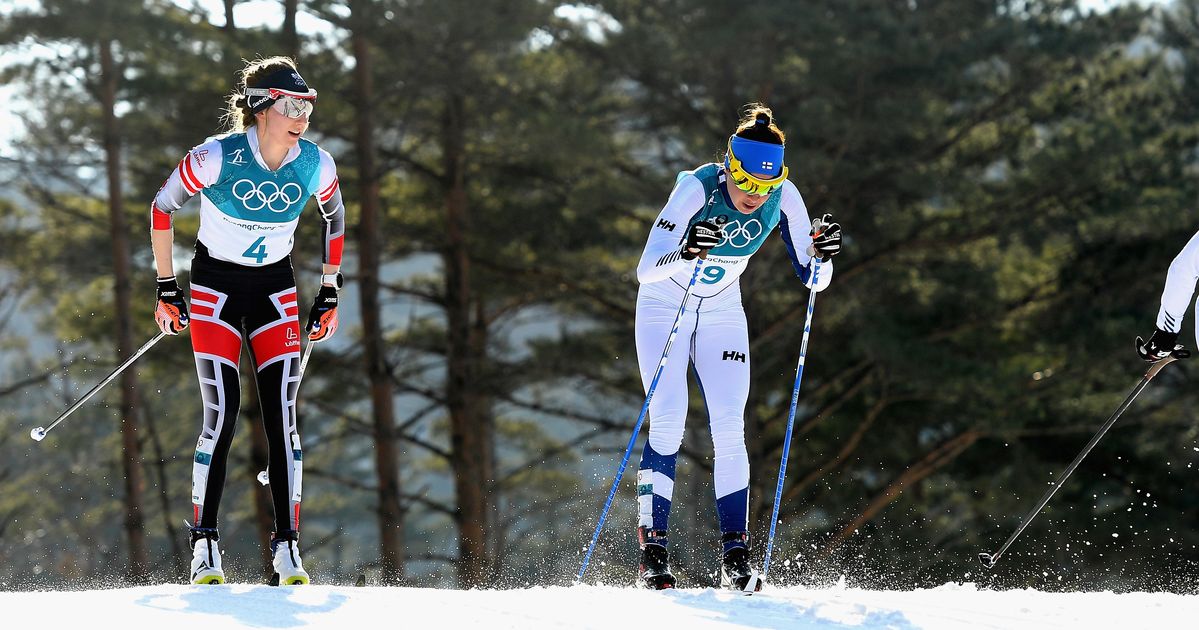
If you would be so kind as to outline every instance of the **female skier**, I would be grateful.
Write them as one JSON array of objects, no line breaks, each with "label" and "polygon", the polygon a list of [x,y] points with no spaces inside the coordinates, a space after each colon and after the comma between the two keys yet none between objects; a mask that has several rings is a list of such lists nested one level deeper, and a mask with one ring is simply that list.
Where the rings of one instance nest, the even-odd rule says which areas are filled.
[{"label": "female skier", "polygon": [[[275,516],[275,530],[270,542],[274,568],[279,584],[307,584],[309,579],[298,552],[302,459],[295,405],[300,378],[300,337],[296,288],[290,256],[296,225],[309,197],[316,196],[324,223],[323,281],[305,325],[309,343],[327,340],[336,330],[345,213],[333,158],[316,144],[303,139],[318,92],[308,87],[290,58],[274,57],[249,63],[241,72],[238,90],[229,97],[226,116],[228,131],[190,150],[154,198],[151,210],[151,238],[158,278],[156,321],[164,333],[176,335],[189,325],[203,404],[203,425],[194,456],[192,490],[193,515],[191,581],[199,585],[225,582],[218,544],[217,517],[240,400],[239,361],[243,341],[249,344],[269,448],[268,472]],[[199,233],[191,268],[191,313],[174,276],[172,214],[196,193],[201,193]]]},{"label": "female skier", "polygon": [[[750,382],[748,333],[738,281],[748,262],[777,224],[797,274],[809,289],[819,291],[828,286],[832,273],[830,258],[841,250],[841,227],[825,214],[818,232],[814,232],[802,196],[789,180],[784,160],[785,137],[772,120],[772,110],[755,103],[729,139],[723,163],[711,163],[680,174],[667,203],[653,222],[637,271],[640,284],[636,318],[636,345],[643,384],[648,390],[699,256],[705,261],[679,324],[680,337],[673,346],[649,409],[650,425],[638,472],[638,535],[641,551],[640,577],[647,588],[671,588],[676,584],[667,560],[667,532],[678,450],[682,441],[687,410],[687,358],[694,367],[708,411],[714,450],[714,483],[722,547],[722,583],[730,588],[759,590],[762,583],[748,584],[753,574],[749,565],[748,503],[749,467],[744,438],[744,413]],[[813,256],[823,259],[818,274],[813,274]]]}]

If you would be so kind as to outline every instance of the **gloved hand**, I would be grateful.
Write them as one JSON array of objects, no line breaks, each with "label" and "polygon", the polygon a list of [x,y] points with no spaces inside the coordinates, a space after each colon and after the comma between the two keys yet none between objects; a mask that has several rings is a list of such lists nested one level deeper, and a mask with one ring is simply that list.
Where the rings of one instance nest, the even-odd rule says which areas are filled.
[{"label": "gloved hand", "polygon": [[189,323],[188,306],[179,287],[175,277],[157,278],[156,296],[157,302],[155,312],[155,321],[163,332],[170,335],[176,335],[185,329]]},{"label": "gloved hand", "polygon": [[680,256],[685,260],[692,260],[698,256],[705,255],[707,251],[719,245],[724,236],[720,227],[708,221],[701,221],[691,226],[688,232],[686,242]]},{"label": "gloved hand", "polygon": [[809,233],[813,238],[812,247],[814,256],[823,259],[828,259],[840,252],[842,242],[841,227],[838,223],[834,222],[831,214],[827,213],[813,223],[813,231]]},{"label": "gloved hand", "polygon": [[309,342],[320,342],[332,336],[338,328],[337,308],[338,304],[338,291],[334,286],[322,285],[315,299],[310,311],[305,329],[308,333]]},{"label": "gloved hand", "polygon": [[1155,363],[1171,356],[1177,359],[1184,359],[1190,357],[1190,351],[1185,349],[1181,344],[1177,344],[1178,333],[1173,333],[1156,329],[1146,343],[1139,335],[1135,342],[1136,350],[1140,358],[1150,363]]}]

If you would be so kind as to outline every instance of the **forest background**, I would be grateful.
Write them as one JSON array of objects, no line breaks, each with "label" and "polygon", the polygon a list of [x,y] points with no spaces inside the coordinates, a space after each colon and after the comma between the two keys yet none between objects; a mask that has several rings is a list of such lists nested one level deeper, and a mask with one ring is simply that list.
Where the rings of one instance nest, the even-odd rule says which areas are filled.
[{"label": "forest background", "polygon": [[[362,0],[258,2],[252,25],[238,24],[239,1],[225,0],[223,16],[195,3],[154,0],[40,0],[0,10],[0,48],[8,144],[0,153],[0,588],[180,580],[185,572],[191,458],[201,410],[188,339],[166,338],[40,444],[27,439],[154,334],[149,200],[186,150],[220,130],[220,109],[245,59],[288,53],[320,94],[309,135],[337,158],[349,224],[340,333],[315,351],[299,397],[305,466],[303,550],[316,581],[467,587],[571,582],[643,399],[634,353],[635,261],[677,172],[717,159],[746,102],[767,102],[788,135],[788,165],[812,215],[831,211],[845,228],[845,250],[816,310],[775,550],[774,580],[906,588],[960,580],[1000,587],[1193,591],[1199,580],[1199,454],[1191,364],[1171,365],[1116,426],[993,572],[982,572],[974,556],[1000,543],[1142,375],[1131,339],[1151,332],[1168,263],[1199,226],[1199,0],[1094,8],[1069,0],[596,1],[591,3]],[[765,541],[807,298],[775,237],[757,255],[742,280],[754,376],[745,422],[752,467],[751,527],[757,543]],[[266,490],[254,480],[266,457],[251,381],[243,379],[245,400],[222,511],[222,542],[232,580],[261,580],[271,522]],[[685,584],[705,584],[718,559],[710,448],[702,398],[693,391],[672,520],[672,554]],[[588,575],[592,581],[632,584],[636,558],[633,474],[627,474]],[[319,283],[320,221],[309,207],[292,253],[304,307]],[[194,200],[176,220],[176,266],[184,283],[197,222]]]}]

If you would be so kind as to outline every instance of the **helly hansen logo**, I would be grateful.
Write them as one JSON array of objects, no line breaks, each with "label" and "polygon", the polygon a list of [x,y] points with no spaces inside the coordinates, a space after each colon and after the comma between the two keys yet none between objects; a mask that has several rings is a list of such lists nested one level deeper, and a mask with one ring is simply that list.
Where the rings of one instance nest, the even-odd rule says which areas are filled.
[{"label": "helly hansen logo", "polygon": [[664,219],[660,219],[656,226],[666,229],[668,231],[673,231],[677,225],[675,223],[671,223]]},{"label": "helly hansen logo", "polygon": [[745,364],[746,360],[746,356],[745,353],[733,351],[724,351],[722,356],[722,360],[726,360],[739,361]]}]

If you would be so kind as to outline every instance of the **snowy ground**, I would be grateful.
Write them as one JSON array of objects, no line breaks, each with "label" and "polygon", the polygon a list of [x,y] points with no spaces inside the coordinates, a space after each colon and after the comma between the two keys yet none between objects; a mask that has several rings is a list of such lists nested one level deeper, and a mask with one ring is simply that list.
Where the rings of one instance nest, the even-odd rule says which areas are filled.
[{"label": "snowy ground", "polygon": [[1033,591],[986,591],[967,585],[947,585],[936,589],[912,591],[869,591],[847,588],[770,590],[751,597],[708,589],[685,589],[658,593],[641,590],[591,586],[485,591],[313,586],[286,588],[252,585],[203,586],[165,585],[111,590],[16,592],[0,593],[0,608],[13,627],[66,628],[109,627],[134,628],[330,628],[364,630],[371,628],[414,628],[444,630],[467,628],[538,630],[548,628],[661,628],[683,630],[698,628],[748,628],[813,630],[1010,629],[1076,629],[1194,628],[1199,617],[1199,597],[1157,593],[1088,593],[1052,594]]}]

